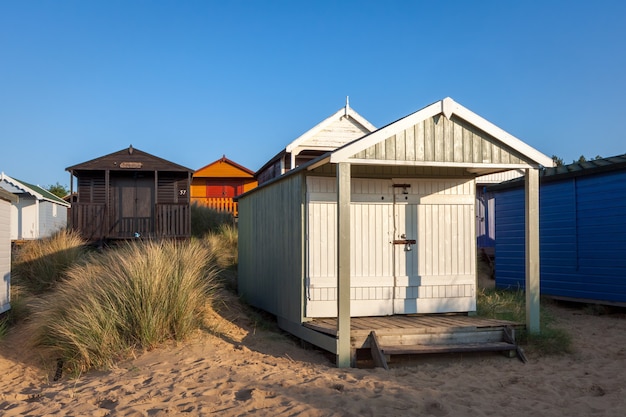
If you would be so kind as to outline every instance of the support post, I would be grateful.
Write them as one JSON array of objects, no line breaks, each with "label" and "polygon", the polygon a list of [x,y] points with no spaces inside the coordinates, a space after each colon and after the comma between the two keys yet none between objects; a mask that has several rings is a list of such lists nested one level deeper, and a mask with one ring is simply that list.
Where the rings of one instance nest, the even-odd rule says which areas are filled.
[{"label": "support post", "polygon": [[530,334],[540,334],[540,262],[539,239],[539,169],[526,169],[525,182],[525,269],[526,307],[526,325]]},{"label": "support post", "polygon": [[342,162],[337,165],[337,266],[337,310],[338,314],[337,329],[337,367],[342,368],[351,367],[350,330],[350,221],[351,177],[350,171],[351,167],[349,163]]}]

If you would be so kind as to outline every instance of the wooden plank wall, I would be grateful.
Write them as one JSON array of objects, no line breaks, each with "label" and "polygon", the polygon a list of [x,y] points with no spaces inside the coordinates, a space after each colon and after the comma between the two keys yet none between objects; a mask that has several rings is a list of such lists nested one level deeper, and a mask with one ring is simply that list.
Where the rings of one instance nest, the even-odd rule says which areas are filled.
[{"label": "wooden plank wall", "polygon": [[239,202],[239,262],[238,289],[241,296],[252,305],[295,323],[300,323],[302,317],[303,283],[303,250],[304,245],[303,228],[304,192],[303,174],[291,176],[262,188],[241,198]]},{"label": "wooden plank wall", "polygon": [[523,162],[519,154],[511,149],[506,147],[489,135],[459,119],[454,117],[450,120],[445,117],[439,115],[427,119],[356,154],[352,158],[359,160],[446,162],[455,163],[508,164],[519,164]]},{"label": "wooden plank wall", "polygon": [[3,199],[0,199],[0,275],[3,279],[3,284],[0,288],[0,314],[10,308],[10,286],[11,264],[11,246],[10,231],[11,219],[10,217],[11,203]]}]

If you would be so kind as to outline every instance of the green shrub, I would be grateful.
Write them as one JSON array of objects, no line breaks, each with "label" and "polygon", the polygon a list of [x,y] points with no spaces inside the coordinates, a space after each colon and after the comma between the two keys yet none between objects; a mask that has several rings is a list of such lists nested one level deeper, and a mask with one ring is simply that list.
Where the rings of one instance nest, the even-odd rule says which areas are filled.
[{"label": "green shrub", "polygon": [[194,203],[191,206],[191,236],[200,238],[211,232],[217,232],[221,225],[231,225],[235,222],[232,214],[228,212],[218,211],[205,206]]},{"label": "green shrub", "polygon": [[34,345],[51,349],[55,357],[62,358],[72,371],[79,372],[92,368],[105,368],[134,349],[149,349],[169,339],[182,340],[199,326],[203,310],[216,284],[213,251],[199,241],[179,242],[165,241],[159,242],[149,241],[128,243],[100,254],[93,254],[89,262],[75,267],[67,272],[67,280],[57,287],[56,291],[41,299],[33,315],[32,330]]},{"label": "green shrub", "polygon": [[53,288],[63,277],[64,272],[70,267],[85,257],[86,251],[85,241],[76,232],[69,230],[61,230],[50,237],[26,242],[16,250],[12,267],[12,280],[34,294],[48,291]]}]

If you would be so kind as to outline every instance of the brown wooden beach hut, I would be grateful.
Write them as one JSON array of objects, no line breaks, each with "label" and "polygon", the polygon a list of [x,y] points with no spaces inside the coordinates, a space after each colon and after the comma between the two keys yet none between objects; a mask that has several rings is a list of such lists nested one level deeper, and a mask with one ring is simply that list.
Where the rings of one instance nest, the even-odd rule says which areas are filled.
[{"label": "brown wooden beach hut", "polygon": [[66,168],[71,174],[71,193],[74,193],[74,176],[77,184],[75,200],[72,204],[70,227],[79,231],[82,236],[90,241],[135,238],[186,238],[190,236],[190,186],[193,170],[131,147],[89,161]]}]

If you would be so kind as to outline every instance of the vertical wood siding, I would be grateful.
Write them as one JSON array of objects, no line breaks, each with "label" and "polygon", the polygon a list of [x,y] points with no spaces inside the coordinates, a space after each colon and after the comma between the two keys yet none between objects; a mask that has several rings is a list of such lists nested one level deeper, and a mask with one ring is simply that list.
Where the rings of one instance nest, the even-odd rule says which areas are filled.
[{"label": "vertical wood siding", "polygon": [[321,148],[329,150],[333,150],[366,134],[369,133],[369,130],[350,118],[342,117],[342,118],[319,132],[305,142],[299,145],[298,148],[305,149],[317,149]]},{"label": "vertical wood siding", "polygon": [[[401,314],[420,312],[471,311],[475,309],[474,181],[465,179],[444,180],[406,179],[400,181],[409,185],[407,194],[398,194],[394,205],[394,181],[378,179],[352,179],[351,228],[351,312],[352,316]],[[307,182],[308,225],[306,315],[310,317],[333,316],[336,312],[336,187],[334,178],[308,177]],[[406,252],[404,246],[392,244],[394,239],[401,239],[404,233],[407,239],[416,239],[418,244]]]},{"label": "vertical wood siding", "polygon": [[[540,226],[541,292],[548,295],[612,302],[626,303],[626,235],[622,232],[626,227],[626,172],[620,171],[597,175],[582,176],[542,183],[540,198]],[[496,190],[496,285],[503,288],[524,288],[524,210],[523,190],[519,189]]]},{"label": "vertical wood siding", "polygon": [[[67,207],[48,201],[39,201],[39,238],[48,237],[67,226]],[[52,207],[56,205],[56,209]]]},{"label": "vertical wood siding", "polygon": [[495,138],[455,117],[451,119],[449,119],[440,115],[427,119],[356,154],[353,159],[365,159],[385,161],[432,162],[503,164],[514,164],[523,163],[521,155],[498,142]]},{"label": "vertical wood siding", "polygon": [[238,224],[239,232],[239,258],[238,289],[241,296],[250,304],[293,322],[299,323],[302,318],[303,282],[303,256],[304,238],[303,234],[304,186],[303,175],[293,175],[242,197],[239,201],[240,215]]},{"label": "vertical wood siding", "polygon": [[10,307],[10,295],[11,273],[11,241],[10,230],[11,220],[10,216],[11,206],[10,202],[0,199],[0,276],[2,279],[0,282],[0,313],[7,311]]}]

